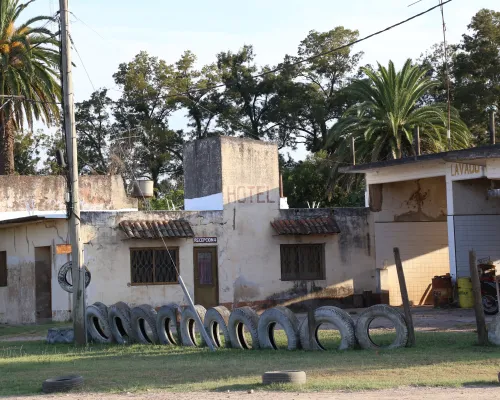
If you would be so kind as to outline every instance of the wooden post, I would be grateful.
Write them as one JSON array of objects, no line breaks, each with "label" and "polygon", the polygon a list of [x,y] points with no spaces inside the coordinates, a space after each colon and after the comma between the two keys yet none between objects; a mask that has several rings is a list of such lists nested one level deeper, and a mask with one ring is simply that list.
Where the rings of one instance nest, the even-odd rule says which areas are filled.
[{"label": "wooden post", "polygon": [[408,295],[403,268],[400,255],[399,248],[393,248],[394,254],[396,267],[400,288],[401,295],[404,309],[404,313],[408,328],[408,342],[407,347],[411,347],[415,345],[415,338],[414,327],[410,307],[409,297]]},{"label": "wooden post", "polygon": [[351,136],[351,147],[352,153],[353,165],[356,165],[356,161],[355,146],[355,140],[354,136]]},{"label": "wooden post", "polygon": [[482,346],[488,345],[488,338],[482,299],[481,290],[478,271],[477,266],[476,258],[476,254],[474,250],[470,250],[469,253],[469,262],[472,286],[473,293],[474,297],[474,308],[475,312],[477,329],[478,337],[478,344]]},{"label": "wooden post", "polygon": [[490,133],[490,142],[493,146],[496,142],[496,136],[495,117],[495,110],[492,109],[490,112],[490,119],[489,123]]},{"label": "wooden post", "polygon": [[315,306],[315,300],[311,299],[311,304],[308,309],[308,316],[307,314],[308,322],[308,332],[309,346],[311,350],[315,350],[315,333],[316,335],[315,328],[315,318],[314,314],[315,310],[314,304]]}]

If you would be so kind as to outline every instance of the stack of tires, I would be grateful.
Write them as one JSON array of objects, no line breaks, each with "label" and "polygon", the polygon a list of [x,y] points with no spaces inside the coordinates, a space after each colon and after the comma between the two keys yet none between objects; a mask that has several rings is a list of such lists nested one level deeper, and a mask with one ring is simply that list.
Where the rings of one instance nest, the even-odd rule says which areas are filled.
[{"label": "stack of tires", "polygon": [[[375,305],[363,311],[355,323],[350,315],[342,309],[331,306],[320,307],[314,311],[315,325],[311,331],[307,317],[300,324],[296,315],[286,307],[279,306],[266,310],[260,316],[250,307],[237,308],[231,312],[224,306],[213,307],[207,310],[201,305],[196,305],[195,310],[203,323],[204,328],[215,347],[230,347],[238,349],[278,349],[274,336],[274,330],[277,325],[281,326],[287,338],[287,350],[325,350],[318,337],[319,327],[323,324],[333,324],[339,331],[341,338],[338,350],[354,349],[357,345],[365,349],[380,348],[370,339],[369,328],[372,321],[380,317],[390,320],[396,329],[396,338],[384,348],[406,347],[408,340],[408,329],[404,316],[397,309],[384,305]],[[133,343],[171,345],[196,346],[205,346],[203,335],[196,335],[195,313],[189,308],[182,308],[174,303],[163,306],[156,310],[149,305],[142,305],[131,308],[125,303],[119,302],[107,308],[103,303],[95,303],[87,308],[87,330],[92,341],[99,343],[110,343],[129,344]],[[309,340],[309,331],[315,332],[314,340]]]}]

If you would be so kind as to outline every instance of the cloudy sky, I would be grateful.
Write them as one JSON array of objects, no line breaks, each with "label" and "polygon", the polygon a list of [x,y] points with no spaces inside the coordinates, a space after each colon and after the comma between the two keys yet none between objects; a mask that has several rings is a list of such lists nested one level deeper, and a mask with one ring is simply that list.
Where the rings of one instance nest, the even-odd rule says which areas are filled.
[{"label": "cloudy sky", "polygon": [[[112,76],[119,63],[129,61],[140,51],[144,50],[171,63],[175,62],[184,51],[189,49],[197,55],[200,65],[213,62],[218,52],[228,50],[237,51],[243,44],[253,44],[257,57],[257,62],[262,65],[279,63],[285,54],[295,54],[298,44],[310,30],[327,31],[339,25],[359,30],[361,38],[436,5],[439,0],[423,0],[408,8],[414,0],[257,0],[244,1],[224,0],[194,0],[184,1],[162,0],[144,0],[140,2],[129,0],[70,0],[70,9],[74,14],[71,27],[73,39],[95,87],[116,88]],[[441,13],[436,10],[397,28],[355,46],[353,50],[365,52],[362,64],[380,62],[385,64],[391,59],[399,66],[408,58],[417,58],[434,44],[442,40]],[[458,42],[474,14],[481,8],[500,9],[499,0],[453,0],[444,7],[449,43]],[[74,83],[76,102],[88,98],[93,89],[75,53]],[[58,10],[59,0],[36,0],[26,12],[27,16],[39,14],[52,15]],[[171,120],[171,128],[183,128],[185,121],[181,114]],[[116,98],[120,93],[112,90],[110,96]],[[302,158],[305,153],[299,152],[298,156]]]}]

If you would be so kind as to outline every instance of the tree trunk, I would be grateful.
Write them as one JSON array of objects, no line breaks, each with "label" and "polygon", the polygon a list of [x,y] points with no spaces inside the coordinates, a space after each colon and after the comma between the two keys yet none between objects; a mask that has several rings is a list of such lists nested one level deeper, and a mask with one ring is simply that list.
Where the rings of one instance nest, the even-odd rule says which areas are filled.
[{"label": "tree trunk", "polygon": [[14,138],[15,132],[14,125],[12,119],[4,121],[5,116],[3,114],[0,118],[0,175],[11,175],[15,173],[14,164]]}]

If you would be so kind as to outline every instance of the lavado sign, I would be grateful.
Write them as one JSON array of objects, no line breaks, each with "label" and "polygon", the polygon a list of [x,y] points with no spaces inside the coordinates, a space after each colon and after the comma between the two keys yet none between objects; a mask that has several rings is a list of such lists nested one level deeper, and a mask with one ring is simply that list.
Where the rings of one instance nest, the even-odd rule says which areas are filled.
[{"label": "lavado sign", "polygon": [[458,177],[474,175],[481,175],[483,171],[482,167],[478,165],[467,164],[457,163],[453,163],[450,167],[451,176],[454,177]]}]

